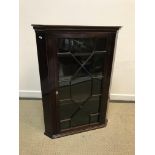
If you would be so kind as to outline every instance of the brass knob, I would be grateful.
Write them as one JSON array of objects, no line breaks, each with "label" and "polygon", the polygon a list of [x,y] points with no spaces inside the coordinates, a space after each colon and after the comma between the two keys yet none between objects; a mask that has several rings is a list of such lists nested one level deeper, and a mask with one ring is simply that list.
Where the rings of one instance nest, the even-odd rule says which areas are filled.
[{"label": "brass knob", "polygon": [[58,91],[56,91],[56,95],[58,95]]}]

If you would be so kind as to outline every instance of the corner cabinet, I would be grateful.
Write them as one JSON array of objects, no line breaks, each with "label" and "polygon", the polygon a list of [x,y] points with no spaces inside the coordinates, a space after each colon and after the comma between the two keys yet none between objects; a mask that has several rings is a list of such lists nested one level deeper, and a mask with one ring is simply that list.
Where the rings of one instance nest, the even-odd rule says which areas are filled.
[{"label": "corner cabinet", "polygon": [[120,27],[84,26],[73,26],[41,25],[32,25],[35,31],[37,44],[39,68],[41,85],[43,107],[45,128],[45,134],[51,138],[55,138],[76,133],[106,126],[107,122],[106,115],[109,92],[110,81],[116,36]]}]

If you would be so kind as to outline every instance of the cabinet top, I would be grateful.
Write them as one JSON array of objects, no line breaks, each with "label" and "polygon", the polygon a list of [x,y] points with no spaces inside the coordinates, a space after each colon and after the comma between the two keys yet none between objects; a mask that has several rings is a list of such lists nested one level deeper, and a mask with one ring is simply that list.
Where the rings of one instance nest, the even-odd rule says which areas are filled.
[{"label": "cabinet top", "polygon": [[91,31],[116,31],[120,29],[122,27],[120,26],[88,26],[72,25],[42,25],[32,24],[33,28],[38,31],[54,30],[58,30],[69,31],[67,30],[72,31],[77,31],[75,30],[83,31],[85,30],[86,32],[87,30],[89,31],[93,30]]}]

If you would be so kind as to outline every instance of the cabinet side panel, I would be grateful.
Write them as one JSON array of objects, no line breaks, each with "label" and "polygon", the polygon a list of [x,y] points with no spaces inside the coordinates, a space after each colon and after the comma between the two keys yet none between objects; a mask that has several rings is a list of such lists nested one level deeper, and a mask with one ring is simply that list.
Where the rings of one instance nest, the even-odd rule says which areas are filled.
[{"label": "cabinet side panel", "polygon": [[110,34],[107,41],[107,51],[109,51],[109,54],[107,55],[106,56],[104,64],[105,63],[104,67],[105,65],[104,71],[105,75],[103,83],[103,90],[102,103],[100,107],[101,113],[100,122],[101,124],[106,122],[107,105],[108,104],[109,94],[109,89],[111,77],[111,75],[113,60],[114,50],[115,44],[116,32],[115,34],[114,32]]},{"label": "cabinet side panel", "polygon": [[38,61],[39,65],[40,81],[41,86],[42,98],[43,110],[44,116],[45,132],[47,133],[51,133],[53,132],[52,121],[52,109],[50,103],[50,90],[48,74],[48,62],[46,48],[46,36],[44,32],[40,31],[36,31],[36,37],[37,47]]}]

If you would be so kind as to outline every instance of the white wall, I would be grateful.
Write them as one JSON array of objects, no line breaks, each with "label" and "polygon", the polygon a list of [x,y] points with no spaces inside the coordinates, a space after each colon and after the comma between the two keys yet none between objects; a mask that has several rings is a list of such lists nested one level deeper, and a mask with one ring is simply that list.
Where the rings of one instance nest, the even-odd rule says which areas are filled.
[{"label": "white wall", "polygon": [[66,25],[77,25],[116,26],[123,26],[121,30],[119,31],[117,44],[115,61],[111,89],[111,99],[128,100],[134,100],[134,0],[20,0],[20,89],[20,97],[40,97],[40,85],[38,68],[37,53],[35,38],[35,34],[31,24]]}]

